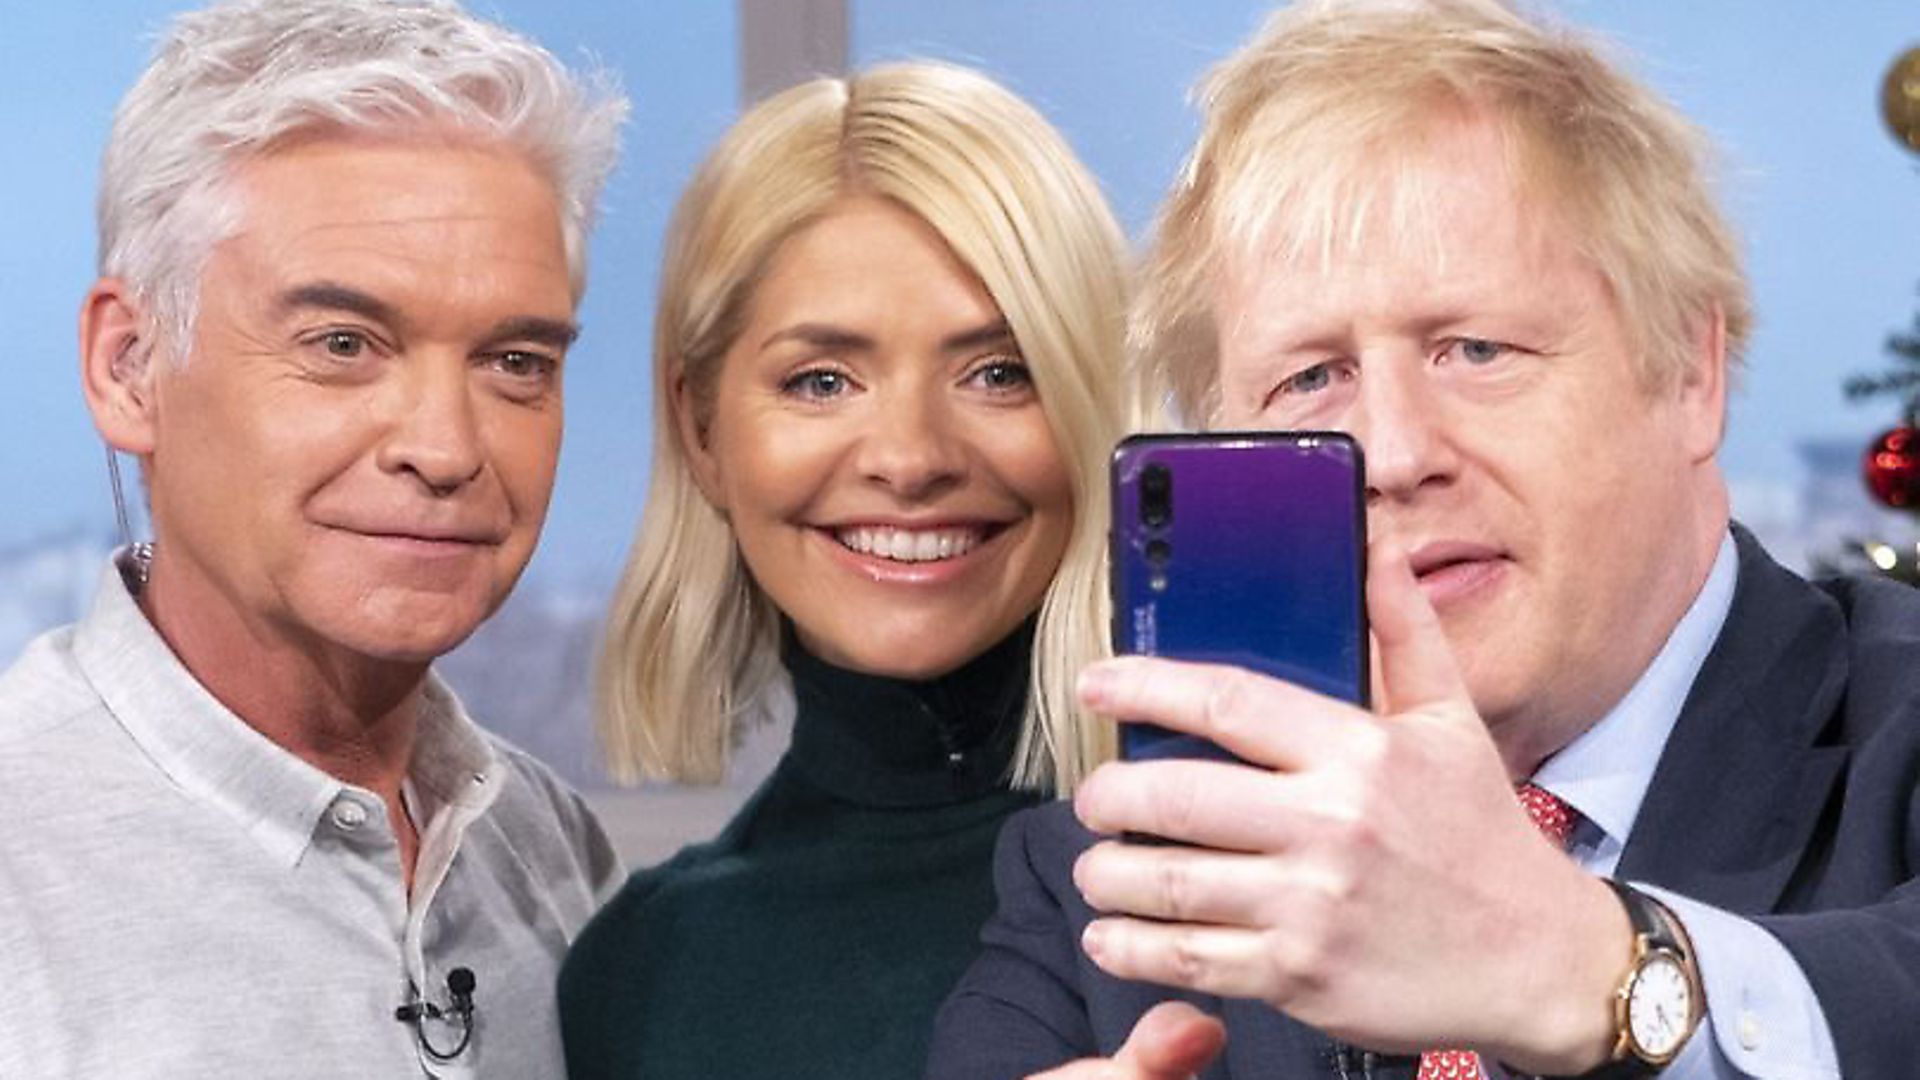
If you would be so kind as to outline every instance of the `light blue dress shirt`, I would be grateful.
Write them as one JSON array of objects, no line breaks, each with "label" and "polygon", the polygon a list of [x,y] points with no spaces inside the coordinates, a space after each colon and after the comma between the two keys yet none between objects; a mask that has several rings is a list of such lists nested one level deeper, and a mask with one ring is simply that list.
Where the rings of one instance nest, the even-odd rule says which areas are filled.
[{"label": "light blue dress shirt", "polygon": [[[1776,938],[1749,920],[1644,883],[1634,883],[1672,908],[1692,940],[1709,1009],[1704,1023],[1663,1076],[1672,1080],[1748,1076],[1792,1080],[1840,1077],[1832,1035],[1812,987],[1792,956]],[[1570,853],[1584,869],[1609,876],[1619,862],[1660,756],[1693,684],[1724,623],[1732,603],[1737,572],[1736,550],[1730,535],[1724,539],[1704,587],[1639,680],[1603,719],[1543,764],[1531,779],[1575,808],[1582,819],[1571,840]]]}]

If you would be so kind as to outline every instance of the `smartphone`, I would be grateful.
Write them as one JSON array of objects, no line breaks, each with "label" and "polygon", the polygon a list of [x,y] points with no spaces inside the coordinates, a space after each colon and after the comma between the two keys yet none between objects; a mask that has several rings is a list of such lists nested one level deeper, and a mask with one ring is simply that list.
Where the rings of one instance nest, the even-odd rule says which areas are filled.
[{"label": "smartphone", "polygon": [[[1113,644],[1116,651],[1241,666],[1365,707],[1368,701],[1369,667],[1364,585],[1366,554],[1364,464],[1359,444],[1342,433],[1306,431],[1135,435],[1120,442],[1111,461],[1110,579],[1113,591]],[[1121,723],[1121,754],[1129,760],[1193,756],[1234,761],[1232,755],[1205,740],[1144,723]]]}]

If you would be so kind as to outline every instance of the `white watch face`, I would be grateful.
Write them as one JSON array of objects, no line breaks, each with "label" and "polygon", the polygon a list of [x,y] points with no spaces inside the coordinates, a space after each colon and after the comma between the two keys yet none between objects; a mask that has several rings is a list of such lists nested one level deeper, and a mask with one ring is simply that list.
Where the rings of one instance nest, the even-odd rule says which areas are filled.
[{"label": "white watch face", "polygon": [[1632,1040],[1644,1056],[1663,1062],[1676,1053],[1689,1034],[1693,1003],[1691,985],[1679,960],[1667,951],[1657,951],[1649,955],[1636,974],[1628,994],[1628,1024]]}]

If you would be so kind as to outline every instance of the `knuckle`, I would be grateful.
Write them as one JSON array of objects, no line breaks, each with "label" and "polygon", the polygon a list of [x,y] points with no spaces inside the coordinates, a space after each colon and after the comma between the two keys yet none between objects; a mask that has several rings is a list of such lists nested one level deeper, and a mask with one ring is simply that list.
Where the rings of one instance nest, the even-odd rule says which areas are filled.
[{"label": "knuckle", "polygon": [[1388,768],[1394,744],[1390,733],[1383,724],[1362,721],[1352,724],[1346,731],[1348,750],[1355,767],[1370,775],[1378,775],[1383,769]]},{"label": "knuckle", "polygon": [[1275,981],[1288,987],[1290,994],[1315,994],[1324,990],[1336,973],[1336,952],[1325,912],[1321,910],[1316,917],[1310,917],[1291,927],[1283,939],[1275,942],[1268,950]]},{"label": "knuckle", "polygon": [[1190,834],[1200,814],[1201,789],[1190,772],[1182,770],[1169,778],[1162,797],[1157,803],[1160,819],[1161,833],[1176,838],[1183,838]]},{"label": "knuckle", "polygon": [[1344,891],[1337,884],[1332,887],[1317,890],[1303,903],[1296,929],[1296,939],[1301,945],[1299,958],[1305,968],[1317,969],[1324,963],[1332,930],[1333,913],[1341,908],[1347,901]]},{"label": "knuckle", "polygon": [[1255,688],[1254,676],[1234,668],[1218,671],[1210,682],[1203,704],[1202,719],[1207,734],[1216,737],[1234,730],[1241,725],[1243,716],[1248,707]]},{"label": "knuckle", "polygon": [[1365,878],[1350,863],[1335,868],[1327,877],[1322,888],[1324,906],[1319,913],[1321,937],[1329,936],[1339,915],[1350,910],[1364,899]]},{"label": "knuckle", "polygon": [[1298,1003],[1312,995],[1320,981],[1309,957],[1304,954],[1298,939],[1290,938],[1272,941],[1265,950],[1265,960],[1267,991],[1270,1000],[1276,1003]]},{"label": "knuckle", "polygon": [[1328,977],[1330,950],[1323,935],[1314,935],[1302,940],[1295,952],[1292,975],[1294,984],[1307,989],[1324,985]]},{"label": "knuckle", "polygon": [[1364,835],[1370,827],[1366,796],[1360,783],[1349,784],[1343,797],[1323,803],[1315,815],[1314,831],[1319,842],[1316,846],[1324,855],[1334,856],[1352,849],[1363,842]]},{"label": "knuckle", "polygon": [[1211,971],[1212,966],[1197,933],[1190,929],[1182,929],[1174,932],[1169,945],[1168,959],[1174,983],[1185,986],[1204,986]]},{"label": "knuckle", "polygon": [[1157,869],[1158,887],[1162,909],[1168,918],[1179,920],[1189,915],[1194,897],[1193,869],[1188,860],[1176,856],[1162,859]]}]

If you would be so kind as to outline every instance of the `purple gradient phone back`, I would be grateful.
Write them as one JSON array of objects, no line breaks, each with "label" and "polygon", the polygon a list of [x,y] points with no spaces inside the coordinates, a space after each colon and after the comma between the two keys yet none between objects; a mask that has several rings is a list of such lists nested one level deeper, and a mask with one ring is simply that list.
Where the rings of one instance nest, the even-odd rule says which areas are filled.
[{"label": "purple gradient phone back", "polygon": [[[1254,669],[1331,696],[1365,705],[1369,678],[1364,597],[1365,539],[1363,462],[1358,444],[1344,434],[1315,432],[1252,432],[1134,436],[1120,443],[1112,460],[1113,528],[1110,535],[1115,651],[1228,664]],[[1144,724],[1122,725],[1122,753],[1128,757],[1230,757],[1209,743]],[[1169,479],[1167,520],[1155,523],[1142,517],[1143,492]],[[1141,481],[1157,466],[1158,480]]]}]

